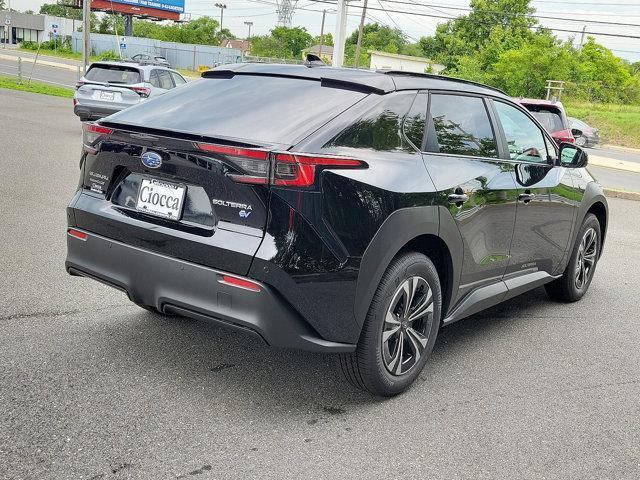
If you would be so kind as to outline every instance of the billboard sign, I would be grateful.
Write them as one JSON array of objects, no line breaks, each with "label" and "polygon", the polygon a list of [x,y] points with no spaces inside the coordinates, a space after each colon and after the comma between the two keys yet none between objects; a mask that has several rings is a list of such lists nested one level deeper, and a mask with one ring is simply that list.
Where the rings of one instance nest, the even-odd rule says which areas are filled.
[{"label": "billboard sign", "polygon": [[113,4],[120,3],[120,4],[133,5],[171,12],[182,13],[184,12],[185,0],[113,0]]}]

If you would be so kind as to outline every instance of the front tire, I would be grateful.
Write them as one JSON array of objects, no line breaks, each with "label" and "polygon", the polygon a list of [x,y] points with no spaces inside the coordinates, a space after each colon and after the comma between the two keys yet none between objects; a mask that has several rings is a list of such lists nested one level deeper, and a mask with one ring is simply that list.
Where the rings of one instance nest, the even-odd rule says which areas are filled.
[{"label": "front tire", "polygon": [[429,258],[417,252],[409,252],[394,259],[383,276],[374,296],[355,352],[340,355],[340,365],[347,379],[356,386],[378,396],[394,396],[408,389],[421,372],[433,348],[440,324],[442,299],[439,279],[436,268]]},{"label": "front tire", "polygon": [[589,213],[584,220],[576,238],[569,262],[562,276],[558,279],[545,285],[546,292],[553,299],[564,302],[574,302],[580,300],[587,291],[592,280],[600,254],[601,240],[601,233],[599,221],[595,215]]}]

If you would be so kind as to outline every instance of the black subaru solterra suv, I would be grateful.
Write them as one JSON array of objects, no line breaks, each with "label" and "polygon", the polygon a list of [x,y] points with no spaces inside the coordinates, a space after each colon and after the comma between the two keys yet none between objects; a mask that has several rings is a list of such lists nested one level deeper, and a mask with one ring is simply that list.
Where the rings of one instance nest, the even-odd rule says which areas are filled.
[{"label": "black subaru solterra suv", "polygon": [[84,127],[80,185],[68,208],[68,273],[95,279],[124,291],[132,301],[149,310],[211,321],[258,336],[270,345],[335,353],[348,380],[375,394],[389,396],[404,391],[420,373],[434,345],[439,328],[543,284],[552,299],[576,302],[588,290],[605,240],[608,212],[602,189],[585,168],[587,156],[578,146],[556,143],[527,111],[498,90],[462,80],[392,71],[374,72],[309,66],[242,64],[216,68],[188,85]]}]

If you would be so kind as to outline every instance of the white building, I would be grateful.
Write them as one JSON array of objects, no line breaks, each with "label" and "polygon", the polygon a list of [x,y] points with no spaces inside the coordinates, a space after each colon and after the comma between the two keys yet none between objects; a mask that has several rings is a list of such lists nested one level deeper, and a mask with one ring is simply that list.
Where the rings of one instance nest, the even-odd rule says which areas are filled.
[{"label": "white building", "polygon": [[428,73],[439,74],[445,69],[444,65],[438,64],[427,58],[396,54],[378,51],[369,51],[370,57],[370,69],[375,70],[382,69],[389,70],[404,71],[416,73]]},{"label": "white building", "polygon": [[47,15],[36,15],[20,13],[12,11],[0,11],[0,43],[17,44],[24,41],[39,42],[51,40],[56,34],[59,38],[70,37],[74,31],[78,31],[82,25],[82,20],[75,20]]}]

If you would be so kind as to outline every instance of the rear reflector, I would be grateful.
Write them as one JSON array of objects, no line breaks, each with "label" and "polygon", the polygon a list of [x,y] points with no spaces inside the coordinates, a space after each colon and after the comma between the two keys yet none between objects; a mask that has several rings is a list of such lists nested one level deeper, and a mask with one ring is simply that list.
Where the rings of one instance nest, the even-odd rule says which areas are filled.
[{"label": "rear reflector", "polygon": [[244,279],[227,275],[222,275],[219,279],[220,283],[223,283],[232,286],[249,290],[256,292],[262,291],[260,285],[254,282]]},{"label": "rear reflector", "polygon": [[88,235],[87,233],[71,228],[68,229],[68,234],[73,237],[84,241],[87,239]]}]

